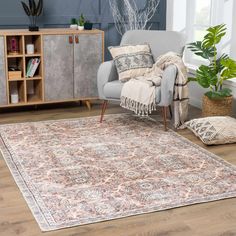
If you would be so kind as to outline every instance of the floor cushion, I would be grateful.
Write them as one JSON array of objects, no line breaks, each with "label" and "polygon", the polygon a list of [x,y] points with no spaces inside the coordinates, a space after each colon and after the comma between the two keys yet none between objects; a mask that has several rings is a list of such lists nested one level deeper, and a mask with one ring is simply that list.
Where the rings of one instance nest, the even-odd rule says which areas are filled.
[{"label": "floor cushion", "polygon": [[225,116],[214,116],[212,117],[208,117],[196,119],[194,119],[185,123],[185,127],[186,127],[192,131],[196,136],[200,138],[203,143],[207,145],[213,145],[231,143],[235,143],[236,141],[236,119],[231,117]]}]

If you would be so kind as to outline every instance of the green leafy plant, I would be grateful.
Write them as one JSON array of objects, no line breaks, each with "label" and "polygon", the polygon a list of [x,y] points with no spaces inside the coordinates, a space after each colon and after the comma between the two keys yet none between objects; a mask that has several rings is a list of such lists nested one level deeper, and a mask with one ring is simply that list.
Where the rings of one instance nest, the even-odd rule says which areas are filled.
[{"label": "green leafy plant", "polygon": [[35,27],[36,25],[36,21],[38,17],[42,14],[43,6],[43,0],[38,0],[38,2],[37,2],[34,0],[29,0],[28,3],[29,3],[28,5],[24,2],[22,1],[21,3],[26,14],[29,17],[30,21],[31,27]]},{"label": "green leafy plant", "polygon": [[78,19],[79,26],[84,26],[85,22],[85,18],[83,14],[81,14],[79,20]]},{"label": "green leafy plant", "polygon": [[232,59],[226,54],[220,56],[218,55],[217,46],[221,41],[226,34],[226,28],[225,24],[221,24],[207,29],[207,33],[202,41],[197,41],[189,44],[188,47],[194,54],[208,60],[208,65],[202,65],[197,69],[195,78],[189,78],[189,81],[196,81],[204,88],[211,88],[205,95],[211,99],[220,99],[231,96],[232,91],[227,88],[223,88],[223,81],[236,77],[236,62]]},{"label": "green leafy plant", "polygon": [[76,18],[72,18],[71,21],[71,25],[77,25],[78,23],[77,19]]}]

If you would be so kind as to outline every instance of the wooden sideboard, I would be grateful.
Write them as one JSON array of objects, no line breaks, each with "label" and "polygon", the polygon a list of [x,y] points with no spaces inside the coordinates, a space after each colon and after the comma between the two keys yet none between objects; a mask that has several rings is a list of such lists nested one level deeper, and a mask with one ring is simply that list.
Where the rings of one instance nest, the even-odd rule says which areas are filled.
[{"label": "wooden sideboard", "polygon": [[[82,31],[67,29],[60,29],[42,29],[37,32],[30,32],[27,30],[0,30],[0,107],[22,106],[49,103],[54,103],[72,101],[90,101],[98,98],[97,85],[96,79],[98,67],[104,60],[104,32],[96,29],[88,31]],[[37,58],[41,61],[33,77],[27,78],[27,66],[31,58]],[[27,44],[33,44],[35,49],[34,54],[27,54]],[[13,92],[18,94],[19,102],[13,104],[11,96]],[[12,40],[16,41],[17,52],[12,52]],[[12,71],[16,66],[18,75],[12,77]]]}]

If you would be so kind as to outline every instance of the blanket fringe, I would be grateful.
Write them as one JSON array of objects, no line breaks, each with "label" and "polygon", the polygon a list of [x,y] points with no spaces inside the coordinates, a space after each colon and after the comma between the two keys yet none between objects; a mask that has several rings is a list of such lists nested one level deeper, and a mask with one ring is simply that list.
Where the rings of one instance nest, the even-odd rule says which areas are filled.
[{"label": "blanket fringe", "polygon": [[136,114],[140,116],[147,116],[153,112],[151,111],[155,111],[156,109],[156,105],[155,101],[154,101],[148,105],[143,104],[139,102],[138,102],[126,97],[121,97],[121,102],[120,106],[124,108],[132,111]]}]

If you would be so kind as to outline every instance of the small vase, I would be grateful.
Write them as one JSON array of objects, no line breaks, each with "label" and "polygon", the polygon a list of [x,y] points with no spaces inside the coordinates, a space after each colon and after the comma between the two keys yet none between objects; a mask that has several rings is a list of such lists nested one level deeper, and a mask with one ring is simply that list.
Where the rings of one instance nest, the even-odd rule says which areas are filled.
[{"label": "small vase", "polygon": [[78,25],[76,24],[71,24],[70,27],[71,29],[76,30],[78,29]]},{"label": "small vase", "polygon": [[92,30],[93,26],[93,23],[86,22],[84,26],[84,29],[87,30]]},{"label": "small vase", "polygon": [[34,32],[35,31],[39,31],[39,27],[35,25],[36,26],[29,26],[29,31]]},{"label": "small vase", "polygon": [[78,30],[82,31],[83,29],[84,31],[84,26],[78,26]]},{"label": "small vase", "polygon": [[39,27],[37,25],[37,16],[29,16],[30,23],[29,27],[29,31],[33,31],[31,32],[35,31],[39,31]]}]

